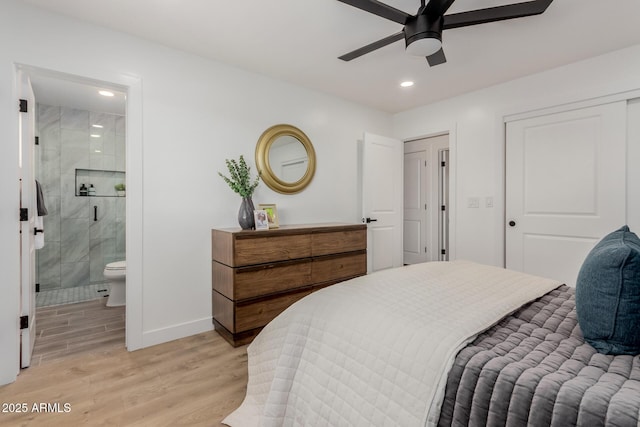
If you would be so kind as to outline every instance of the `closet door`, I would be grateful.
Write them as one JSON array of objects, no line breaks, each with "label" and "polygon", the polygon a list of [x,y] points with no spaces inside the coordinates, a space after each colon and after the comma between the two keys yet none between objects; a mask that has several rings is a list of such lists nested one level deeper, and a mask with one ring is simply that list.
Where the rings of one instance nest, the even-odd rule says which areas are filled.
[{"label": "closet door", "polygon": [[585,257],[594,244],[605,235],[625,224],[626,187],[625,183],[626,101],[607,104],[509,122],[506,128],[506,268],[560,280],[574,287],[578,271]]}]

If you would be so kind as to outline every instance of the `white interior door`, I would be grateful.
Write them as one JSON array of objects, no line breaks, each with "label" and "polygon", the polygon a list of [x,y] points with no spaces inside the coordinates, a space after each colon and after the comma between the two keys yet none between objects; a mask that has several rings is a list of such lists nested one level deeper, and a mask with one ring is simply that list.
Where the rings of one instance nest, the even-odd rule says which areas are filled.
[{"label": "white interior door", "polygon": [[363,221],[368,222],[367,243],[367,253],[368,273],[383,269],[401,266],[403,253],[403,233],[402,229],[403,211],[403,143],[399,140],[365,133],[364,137],[362,161],[362,193]]},{"label": "white interior door", "polygon": [[448,152],[449,135],[439,135],[404,143],[404,209],[403,232],[403,259],[405,264],[409,264],[447,259],[448,225],[448,156],[443,155]]},{"label": "white interior door", "polygon": [[420,263],[427,261],[427,205],[427,188],[429,184],[429,179],[427,165],[427,152],[424,148],[417,151],[407,152],[407,142],[405,146],[404,163],[404,206],[403,229],[403,263],[408,264]]},{"label": "white interior door", "polygon": [[574,287],[578,271],[587,253],[599,239],[625,223],[625,187],[626,101],[608,104],[509,122],[506,131],[506,268],[560,280]]},{"label": "white interior door", "polygon": [[[29,367],[35,341],[36,311],[35,278],[35,255],[34,232],[36,228],[35,220],[37,215],[35,187],[34,164],[35,122],[35,99],[28,75],[19,70],[18,75],[20,87],[21,112],[19,118],[20,133],[19,137],[20,151],[19,165],[20,181],[20,210],[26,208],[28,213],[26,220],[21,221],[21,285],[21,318],[26,318],[26,324],[21,329],[21,368]],[[26,112],[22,112],[24,100],[26,103]]]}]

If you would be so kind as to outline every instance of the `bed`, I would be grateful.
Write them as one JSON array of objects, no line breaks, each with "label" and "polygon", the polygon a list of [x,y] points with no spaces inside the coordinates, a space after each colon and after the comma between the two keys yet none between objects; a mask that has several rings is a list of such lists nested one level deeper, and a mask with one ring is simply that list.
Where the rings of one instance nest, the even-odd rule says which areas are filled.
[{"label": "bed", "polygon": [[575,315],[574,290],[556,281],[470,262],[458,261],[419,264],[380,272],[351,280],[319,291],[295,303],[268,325],[247,349],[249,360],[249,379],[245,401],[222,422],[233,427],[294,425],[315,426],[416,426],[481,425],[540,426],[600,425],[637,426],[640,409],[640,361],[638,356],[607,356],[598,353],[583,340]]}]

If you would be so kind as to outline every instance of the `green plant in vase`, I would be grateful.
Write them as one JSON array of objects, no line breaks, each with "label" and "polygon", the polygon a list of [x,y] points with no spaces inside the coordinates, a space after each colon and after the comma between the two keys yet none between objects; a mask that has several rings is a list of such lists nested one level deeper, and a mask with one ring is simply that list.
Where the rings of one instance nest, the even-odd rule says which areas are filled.
[{"label": "green plant in vase", "polygon": [[242,197],[242,203],[238,215],[238,222],[242,229],[253,229],[255,225],[253,213],[254,207],[252,200],[252,195],[259,182],[259,175],[252,179],[250,167],[249,167],[241,154],[238,161],[226,159],[226,165],[229,172],[229,177],[219,172],[218,173],[234,192],[238,194]]},{"label": "green plant in vase", "polygon": [[114,185],[114,188],[119,196],[124,196],[125,194],[126,187],[124,183],[119,183]]}]

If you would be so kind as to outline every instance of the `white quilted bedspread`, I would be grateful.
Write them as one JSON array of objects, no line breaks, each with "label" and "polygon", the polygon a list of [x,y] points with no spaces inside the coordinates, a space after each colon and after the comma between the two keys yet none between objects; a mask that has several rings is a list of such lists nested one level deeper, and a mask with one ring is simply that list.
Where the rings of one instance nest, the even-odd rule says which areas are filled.
[{"label": "white quilted bedspread", "polygon": [[437,423],[447,375],[456,353],[478,334],[521,306],[559,286],[559,282],[498,268],[462,261],[419,264],[380,272],[350,280],[319,291],[294,304],[264,328],[248,348],[249,377],[247,394],[241,406],[222,422],[235,427],[264,426],[423,426]]}]

